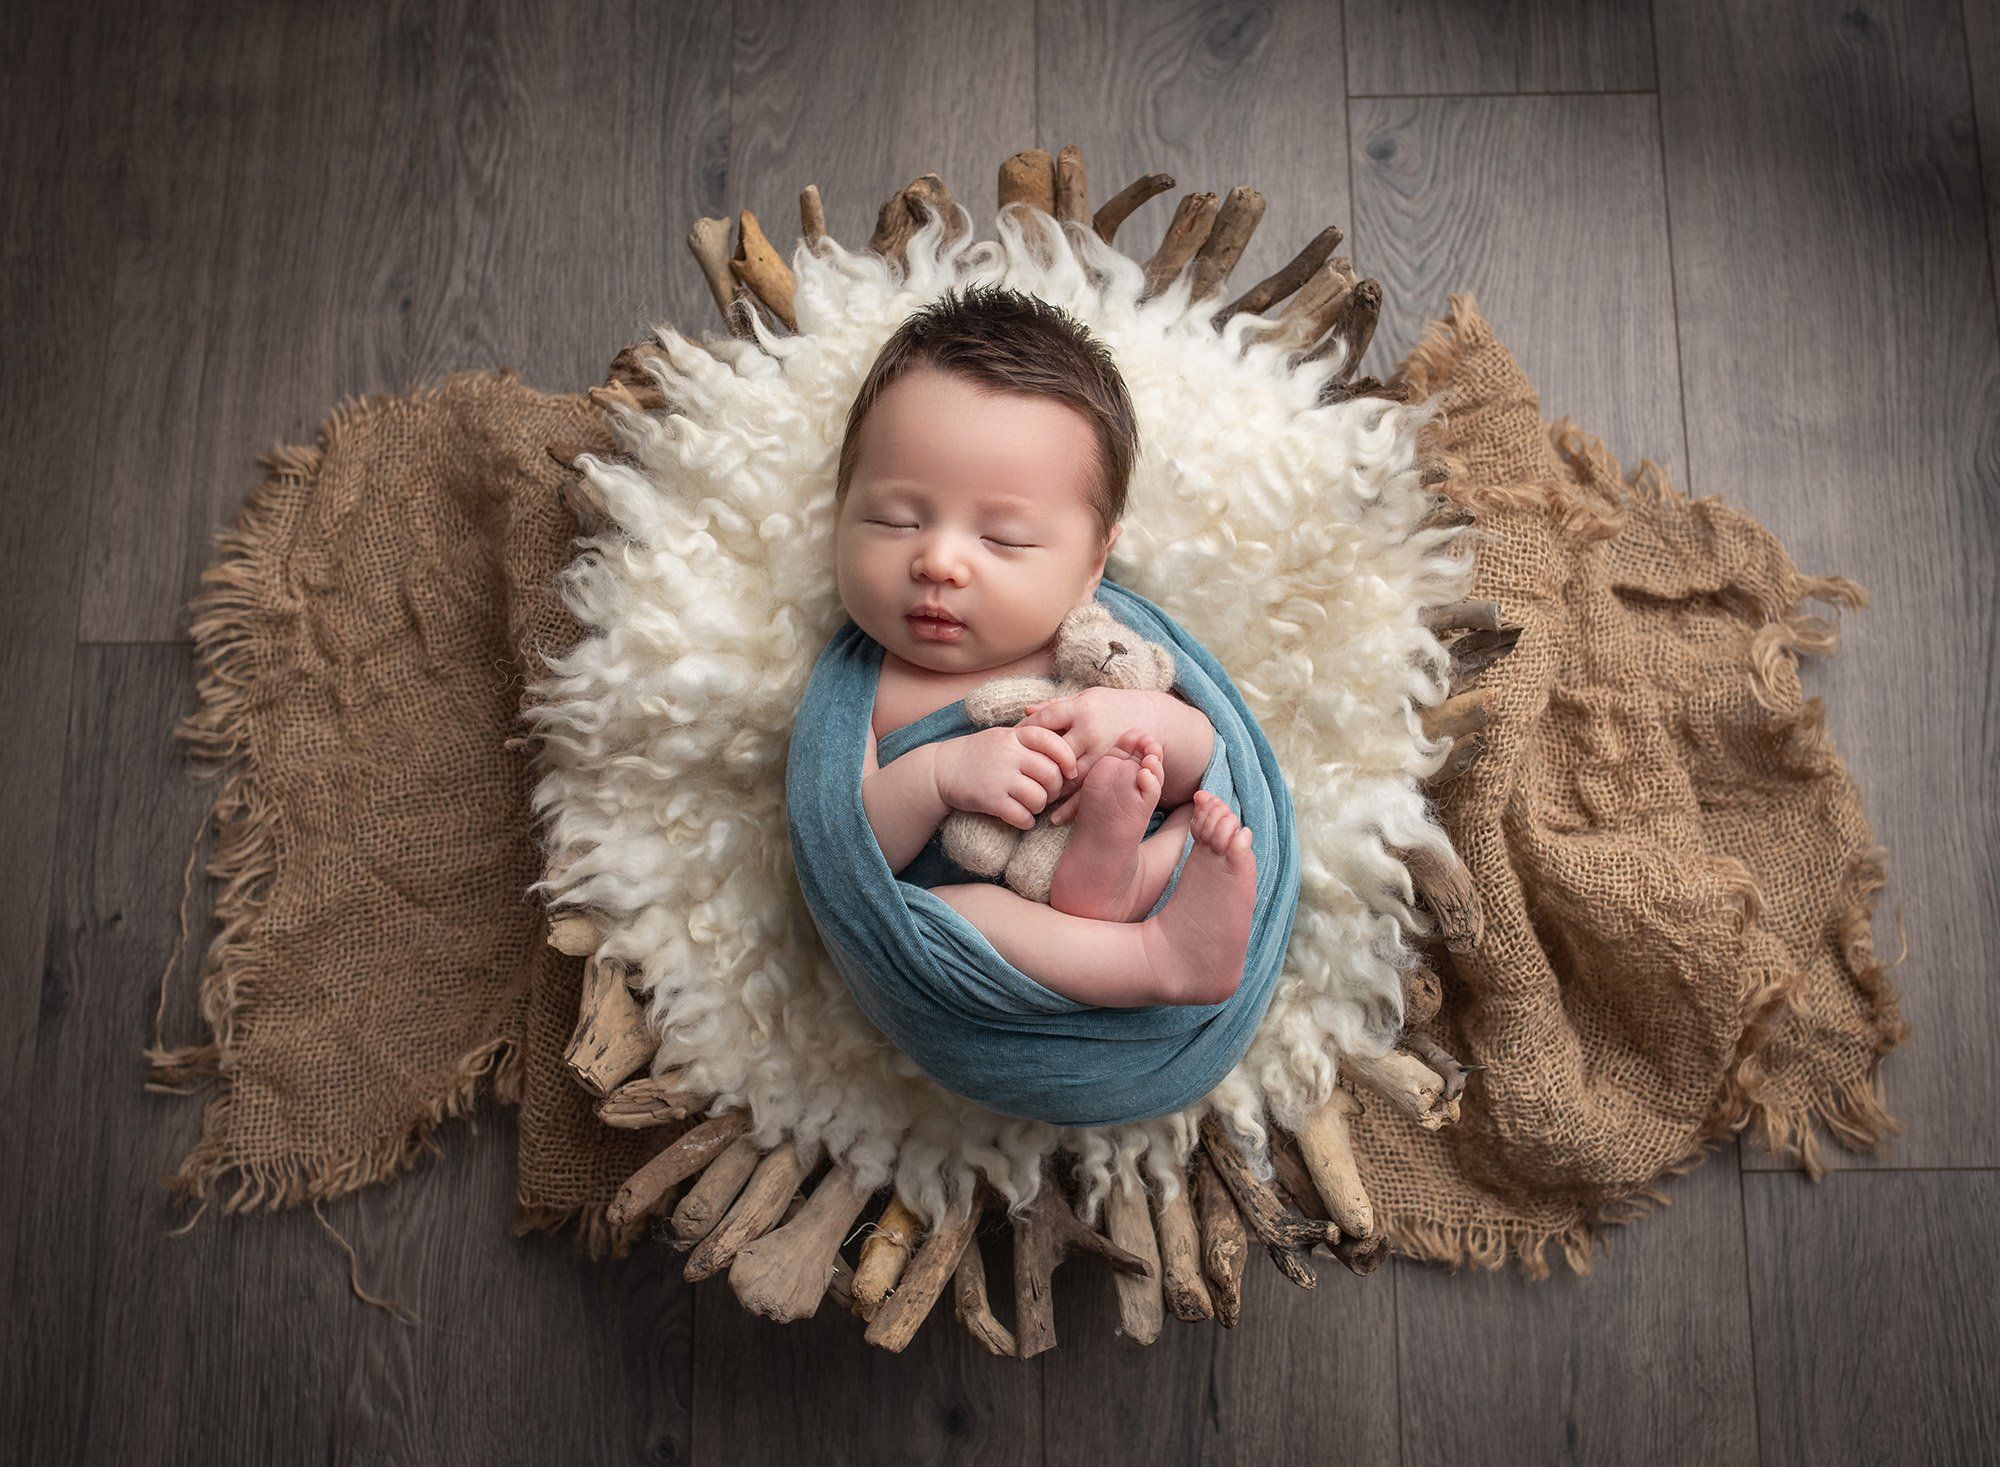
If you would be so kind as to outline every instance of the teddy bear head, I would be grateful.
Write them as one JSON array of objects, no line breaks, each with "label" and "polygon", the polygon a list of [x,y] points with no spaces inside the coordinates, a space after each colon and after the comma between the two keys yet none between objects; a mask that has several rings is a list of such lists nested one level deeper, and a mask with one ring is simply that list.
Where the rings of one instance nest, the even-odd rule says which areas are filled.
[{"label": "teddy bear head", "polygon": [[1067,614],[1059,626],[1055,646],[1057,676],[1074,684],[1144,691],[1168,691],[1173,685],[1176,669],[1170,651],[1143,638],[1120,623],[1104,605],[1094,600],[1082,603]]}]

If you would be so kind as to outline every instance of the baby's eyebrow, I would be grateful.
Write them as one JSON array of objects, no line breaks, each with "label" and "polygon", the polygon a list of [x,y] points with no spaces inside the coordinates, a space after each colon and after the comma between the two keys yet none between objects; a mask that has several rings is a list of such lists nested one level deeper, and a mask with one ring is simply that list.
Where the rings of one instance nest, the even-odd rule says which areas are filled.
[{"label": "baby's eyebrow", "polygon": [[[985,498],[980,502],[984,507],[1003,513],[1013,513],[1032,518],[1040,509],[1038,502],[1025,496],[1001,495]],[[868,493],[885,497],[900,493],[906,493],[918,498],[928,497],[924,486],[913,481],[901,480],[869,481],[865,486]]]}]

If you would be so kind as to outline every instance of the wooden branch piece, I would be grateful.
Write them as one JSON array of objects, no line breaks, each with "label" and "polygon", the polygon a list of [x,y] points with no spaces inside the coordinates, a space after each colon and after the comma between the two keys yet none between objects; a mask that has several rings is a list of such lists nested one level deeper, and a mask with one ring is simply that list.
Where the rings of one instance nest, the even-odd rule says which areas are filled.
[{"label": "wooden branch piece", "polygon": [[1000,167],[998,181],[998,208],[1004,210],[1009,204],[1022,203],[1050,214],[1054,214],[1056,202],[1056,163],[1045,150],[1037,148],[1022,151],[1005,160]]},{"label": "wooden branch piece", "polygon": [[1414,1054],[1398,1049],[1378,1059],[1364,1056],[1341,1056],[1340,1067],[1383,1097],[1425,1131],[1435,1131],[1459,1119],[1460,1103],[1455,1099],[1447,1101],[1443,1095],[1444,1079]]},{"label": "wooden branch piece", "polygon": [[1202,299],[1222,286],[1239,261],[1266,209],[1266,199],[1258,190],[1244,186],[1233,187],[1220,206],[1212,227],[1193,258],[1191,274],[1191,294],[1194,299]]},{"label": "wooden branch piece", "polygon": [[[1331,1212],[1303,1160],[1295,1139],[1275,1127],[1272,1131],[1271,1155],[1280,1190],[1306,1216],[1317,1219],[1331,1219]],[[1330,1251],[1357,1276],[1365,1276],[1375,1271],[1386,1257],[1386,1238],[1378,1234],[1353,1236],[1342,1229],[1338,1241],[1330,1245]]]},{"label": "wooden branch piece", "polygon": [[946,1284],[954,1277],[964,1251],[972,1244],[982,1209],[975,1201],[964,1218],[930,1230],[893,1291],[875,1311],[863,1336],[867,1342],[893,1352],[904,1350],[930,1312]]},{"label": "wooden branch piece", "polygon": [[1402,973],[1402,984],[1404,1003],[1404,1024],[1406,1028],[1427,1024],[1440,1011],[1442,1000],[1442,982],[1434,970],[1422,963]]},{"label": "wooden branch piece", "polygon": [[1449,697],[1443,704],[1420,710],[1420,721],[1426,737],[1432,740],[1447,738],[1462,738],[1485,729],[1492,720],[1494,697],[1489,690],[1475,690]]},{"label": "wooden branch piece", "polygon": [[797,322],[793,310],[794,279],[788,264],[765,236],[753,213],[744,209],[739,215],[737,248],[729,264],[734,277],[750,290],[789,330],[797,331]]},{"label": "wooden branch piece", "polygon": [[688,245],[698,264],[727,326],[733,336],[747,337],[752,334],[748,319],[736,306],[745,289],[730,270],[731,249],[729,220],[719,217],[702,217],[690,228]]},{"label": "wooden branch piece", "polygon": [[1157,295],[1176,279],[1193,258],[1210,233],[1219,210],[1219,201],[1214,193],[1198,192],[1183,196],[1157,252],[1145,263],[1142,299]]},{"label": "wooden branch piece", "polygon": [[761,1159],[743,1190],[717,1227],[692,1251],[683,1272],[688,1281],[698,1281],[729,1267],[742,1248],[772,1228],[809,1169],[796,1144],[787,1140]]},{"label": "wooden branch piece", "polygon": [[646,1064],[658,1050],[659,1038],[646,1023],[641,1009],[626,985],[624,964],[592,956],[585,964],[579,1020],[564,1056],[568,1069],[591,1094],[604,1097]]},{"label": "wooden branch piece", "polygon": [[1175,179],[1169,174],[1155,172],[1144,175],[1127,186],[1097,210],[1092,221],[1096,233],[1107,243],[1111,243],[1118,229],[1134,211],[1154,197],[1174,187]]},{"label": "wooden branch piece", "polygon": [[1491,630],[1470,631],[1452,641],[1447,649],[1450,660],[1450,686],[1453,693],[1457,693],[1487,669],[1511,653],[1518,643],[1523,629],[1517,626],[1502,626]]},{"label": "wooden branch piece", "polygon": [[1382,289],[1378,280],[1366,279],[1358,282],[1333,313],[1325,340],[1308,355],[1315,357],[1329,353],[1336,345],[1342,348],[1342,363],[1333,381],[1344,383],[1353,377],[1371,341],[1379,318],[1382,302]]},{"label": "wooden branch piece", "polygon": [[1106,1230],[1111,1240],[1147,1265],[1147,1274],[1118,1273],[1114,1279],[1122,1333],[1143,1345],[1155,1342],[1162,1328],[1164,1315],[1159,1246],[1144,1185],[1115,1181],[1106,1202]]},{"label": "wooden branch piece", "polygon": [[1214,1318],[1225,1327],[1234,1327],[1240,1315],[1241,1284],[1248,1257],[1247,1233],[1233,1199],[1204,1148],[1197,1147],[1193,1154],[1192,1175],[1202,1248],[1202,1259],[1214,1305]]},{"label": "wooden branch piece", "polygon": [[1082,151],[1073,144],[1063,147],[1057,155],[1054,203],[1054,215],[1060,222],[1082,224],[1091,222],[1086,171]]},{"label": "wooden branch piece", "polygon": [[1235,1200],[1244,1219],[1283,1272],[1301,1287],[1313,1287],[1317,1279],[1304,1257],[1317,1244],[1331,1245],[1339,1241],[1339,1228],[1304,1216],[1286,1205],[1271,1186],[1256,1175],[1219,1118],[1212,1110],[1201,1121],[1202,1140],[1212,1163]]},{"label": "wooden branch piece", "polygon": [[683,1119],[710,1097],[704,1092],[682,1086],[679,1070],[664,1075],[633,1080],[617,1088],[597,1105],[596,1114],[601,1121],[614,1128],[625,1130],[649,1129]]},{"label": "wooden branch piece", "polygon": [[1433,632],[1456,629],[1472,631],[1497,632],[1502,628],[1502,610],[1498,602],[1468,600],[1426,608],[1420,615],[1421,623]]},{"label": "wooden branch piece", "polygon": [[650,1213],[671,1188],[701,1170],[745,1130],[750,1119],[745,1111],[737,1110],[718,1115],[692,1128],[646,1162],[621,1187],[607,1209],[607,1220],[616,1228]]},{"label": "wooden branch piece", "polygon": [[828,237],[823,204],[816,184],[809,184],[801,192],[799,202],[802,238],[808,247],[817,251],[818,244]]},{"label": "wooden branch piece", "polygon": [[832,1165],[803,1205],[782,1225],[744,1245],[729,1268],[729,1283],[743,1305],[753,1313],[784,1323],[810,1317],[824,1297],[842,1241],[874,1190],[859,1187],[854,1168],[843,1162]]},{"label": "wooden branch piece", "polygon": [[585,912],[570,910],[558,912],[551,917],[547,942],[550,947],[569,956],[588,956],[595,953],[602,940],[602,935],[595,920]]},{"label": "wooden branch piece", "polygon": [[1361,1107],[1349,1091],[1336,1085],[1328,1101],[1316,1111],[1293,1137],[1315,1193],[1343,1234],[1360,1239],[1375,1235],[1377,1221],[1352,1149],[1350,1123]]},{"label": "wooden branch piece", "polygon": [[920,1226],[918,1216],[893,1192],[874,1224],[874,1230],[863,1244],[854,1287],[856,1303],[865,1318],[871,1318],[902,1274],[913,1252]]},{"label": "wooden branch piece", "polygon": [[1155,1223],[1166,1304],[1178,1320],[1193,1322],[1214,1317],[1215,1308],[1202,1272],[1200,1233],[1196,1222],[1191,1184],[1185,1177],[1171,1202],[1155,1201]]},{"label": "wooden branch piece", "polygon": [[1399,1043],[1439,1075],[1443,1083],[1442,1100],[1448,1104],[1455,1103],[1464,1092],[1470,1074],[1482,1066],[1464,1066],[1442,1046],[1436,1038],[1421,1031],[1406,1031]]},{"label": "wooden branch piece", "polygon": [[1004,1358],[1015,1358],[1018,1349],[1014,1334],[1002,1324],[992,1310],[988,1292],[984,1259],[976,1232],[964,1247],[954,1273],[954,1312],[959,1321],[979,1344],[991,1354]]},{"label": "wooden branch piece", "polygon": [[1406,864],[1418,900],[1437,921],[1440,936],[1449,951],[1460,956],[1475,951],[1483,933],[1483,919],[1476,889],[1462,859],[1448,848],[1442,852],[1433,847],[1419,847],[1399,856]]},{"label": "wooden branch piece", "polygon": [[670,1217],[670,1229],[678,1246],[684,1249],[692,1247],[710,1232],[733,1203],[763,1156],[762,1149],[746,1137],[738,1136],[701,1170],[699,1178],[680,1200]]},{"label": "wooden branch piece", "polygon": [[928,173],[914,180],[882,205],[868,248],[882,257],[901,260],[909,242],[927,221],[926,208],[941,216],[943,223],[943,241],[948,244],[962,237],[969,230],[943,180],[936,173]]},{"label": "wooden branch piece", "polygon": [[1119,1271],[1141,1274],[1148,1272],[1147,1262],[1083,1225],[1077,1218],[1054,1176],[1046,1175],[1027,1213],[1013,1219],[1016,1341],[1019,1358],[1031,1358],[1056,1345],[1051,1286],[1054,1269],[1071,1254],[1094,1255]]},{"label": "wooden branch piece", "polygon": [[1230,317],[1244,312],[1261,313],[1297,292],[1326,261],[1343,237],[1339,227],[1328,225],[1288,263],[1217,313],[1213,323],[1219,328]]},{"label": "wooden branch piece", "polygon": [[1349,259],[1343,256],[1333,256],[1325,261],[1285,303],[1278,316],[1282,337],[1298,348],[1310,348],[1334,321],[1359,282]]}]

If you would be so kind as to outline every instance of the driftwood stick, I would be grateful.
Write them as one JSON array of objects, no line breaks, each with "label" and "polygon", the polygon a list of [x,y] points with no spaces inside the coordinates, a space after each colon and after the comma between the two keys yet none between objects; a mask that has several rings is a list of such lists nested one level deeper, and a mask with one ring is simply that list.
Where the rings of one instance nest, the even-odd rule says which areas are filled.
[{"label": "driftwood stick", "polygon": [[1461,956],[1475,951],[1483,933],[1483,918],[1476,889],[1462,859],[1450,848],[1419,847],[1398,856],[1407,867],[1418,901],[1430,912],[1438,924],[1439,934],[1448,951]]},{"label": "driftwood stick", "polygon": [[709,1098],[708,1093],[683,1086],[680,1071],[671,1071],[666,1074],[629,1081],[615,1090],[597,1105],[596,1114],[601,1121],[613,1128],[627,1130],[648,1129],[683,1119]]},{"label": "driftwood stick", "polygon": [[[1320,1193],[1300,1154],[1295,1139],[1282,1131],[1273,1129],[1271,1155],[1281,1191],[1309,1218],[1331,1219],[1331,1210]],[[1350,1235],[1343,1229],[1337,1242],[1331,1244],[1330,1251],[1357,1276],[1365,1276],[1375,1271],[1386,1257],[1386,1238],[1380,1235]]]},{"label": "driftwood stick", "polygon": [[743,1190],[716,1228],[693,1250],[684,1269],[684,1276],[693,1283],[728,1268],[742,1248],[772,1228],[810,1168],[796,1144],[787,1140],[761,1159]]},{"label": "driftwood stick", "polygon": [[1456,629],[1472,631],[1497,632],[1502,628],[1502,609],[1498,602],[1468,600],[1426,608],[1420,615],[1421,623],[1432,632]]},{"label": "driftwood stick", "polygon": [[1171,1202],[1155,1201],[1155,1222],[1166,1304],[1177,1318],[1187,1323],[1212,1318],[1216,1310],[1202,1273],[1200,1233],[1196,1221],[1190,1182],[1184,1177]]},{"label": "driftwood stick", "polygon": [[750,1119],[746,1111],[736,1110],[711,1118],[689,1130],[645,1163],[622,1186],[607,1209],[608,1222],[619,1227],[650,1212],[670,1189],[705,1167],[746,1129]]},{"label": "driftwood stick", "polygon": [[1147,1274],[1118,1273],[1114,1279],[1122,1332],[1142,1345],[1156,1341],[1164,1321],[1160,1252],[1144,1184],[1114,1183],[1106,1202],[1106,1225],[1110,1240],[1147,1264]]},{"label": "driftwood stick", "polygon": [[683,1196],[671,1215],[670,1228],[678,1247],[691,1248],[711,1231],[739,1194],[763,1155],[762,1149],[745,1137],[738,1137],[708,1163],[693,1186]]},{"label": "driftwood stick", "polygon": [[1344,236],[1337,226],[1328,225],[1289,262],[1217,313],[1213,322],[1218,328],[1231,317],[1244,312],[1261,313],[1300,289],[1326,261]]},{"label": "driftwood stick", "polygon": [[1343,1234],[1360,1239],[1376,1233],[1375,1213],[1362,1181],[1352,1148],[1350,1122],[1361,1107],[1348,1090],[1336,1085],[1328,1101],[1313,1114],[1293,1138],[1314,1190]]},{"label": "driftwood stick", "polygon": [[1280,336],[1299,348],[1310,348],[1332,323],[1359,282],[1350,260],[1344,256],[1333,256],[1325,261],[1285,303],[1277,318],[1281,327]]},{"label": "driftwood stick", "polygon": [[1492,720],[1495,699],[1488,690],[1474,690],[1449,697],[1443,704],[1420,710],[1420,722],[1427,739],[1460,738],[1482,731]]},{"label": "driftwood stick", "polygon": [[1503,626],[1496,629],[1470,631],[1452,641],[1447,649],[1450,660],[1450,686],[1455,695],[1490,667],[1510,654],[1518,643],[1523,629],[1517,626]]},{"label": "driftwood stick", "polygon": [[799,202],[802,240],[817,253],[817,247],[828,235],[822,199],[816,184],[809,184],[801,192]]},{"label": "driftwood stick", "polygon": [[1301,1287],[1312,1288],[1317,1278],[1303,1256],[1319,1243],[1330,1246],[1340,1240],[1337,1227],[1304,1216],[1287,1206],[1270,1184],[1257,1177],[1216,1114],[1209,1111],[1200,1123],[1203,1141],[1212,1163],[1234,1198],[1243,1217],[1285,1275]]},{"label": "driftwood stick", "polygon": [[[670,403],[648,364],[662,359],[663,351],[657,342],[650,339],[624,347],[613,360],[607,375],[608,381],[622,385],[630,390],[644,410],[657,411],[669,408]],[[573,847],[551,862],[546,873],[551,880],[583,853]]]},{"label": "driftwood stick", "polygon": [[870,1318],[897,1283],[913,1252],[920,1227],[918,1216],[892,1191],[889,1200],[875,1221],[871,1235],[864,1242],[855,1276],[855,1298],[864,1318]]},{"label": "driftwood stick", "polygon": [[1342,363],[1334,378],[1335,383],[1346,383],[1352,378],[1372,339],[1382,306],[1382,290],[1379,281],[1367,279],[1359,281],[1345,295],[1331,314],[1326,337],[1307,353],[1307,360],[1314,360],[1330,354],[1337,347],[1342,350]]},{"label": "driftwood stick", "polygon": [[737,248],[729,264],[735,278],[748,288],[788,329],[796,331],[797,324],[793,309],[794,277],[784,259],[766,238],[754,214],[744,209],[739,215]]},{"label": "driftwood stick", "polygon": [[1169,174],[1155,172],[1144,175],[1127,186],[1098,209],[1091,221],[1096,232],[1107,244],[1112,242],[1118,229],[1134,211],[1154,197],[1174,187],[1175,179]]},{"label": "driftwood stick", "polygon": [[729,220],[719,217],[702,217],[690,228],[688,245],[698,264],[731,335],[748,338],[752,333],[748,318],[737,306],[744,294],[744,288],[728,266],[731,256]]},{"label": "driftwood stick", "polygon": [[931,1230],[910,1262],[895,1289],[875,1311],[863,1336],[867,1342],[896,1353],[905,1348],[930,1312],[947,1282],[953,1278],[965,1249],[972,1244],[982,1210],[975,1201],[961,1220],[949,1221]]},{"label": "driftwood stick", "polygon": [[1086,170],[1082,152],[1075,144],[1069,144],[1060,149],[1056,162],[1054,214],[1059,221],[1082,225],[1091,221]]},{"label": "driftwood stick", "polygon": [[[551,915],[547,943],[549,947],[570,956],[588,956],[594,953],[601,944],[602,936],[596,920],[583,911],[566,910]],[[637,407],[636,399],[631,405]]]},{"label": "driftwood stick", "polygon": [[1004,1358],[1015,1358],[1018,1348],[1015,1336],[999,1320],[993,1311],[988,1292],[986,1270],[979,1240],[976,1234],[966,1243],[954,1272],[954,1310],[956,1317],[977,1342],[991,1354]]},{"label": "driftwood stick", "polygon": [[1247,1233],[1233,1199],[1203,1147],[1195,1148],[1191,1168],[1202,1249],[1202,1258],[1214,1306],[1214,1318],[1225,1327],[1234,1327],[1240,1315],[1241,1284],[1248,1257]]},{"label": "driftwood stick", "polygon": [[1191,296],[1200,300],[1222,286],[1239,261],[1266,209],[1266,198],[1254,188],[1237,186],[1232,188],[1220,206],[1212,226],[1193,258],[1191,276]]},{"label": "driftwood stick", "polygon": [[729,1268],[729,1283],[745,1307],[753,1313],[785,1323],[812,1316],[824,1296],[842,1240],[874,1190],[859,1187],[854,1168],[843,1162],[833,1164],[795,1215],[770,1232],[744,1245]]},{"label": "driftwood stick", "polygon": [[1460,1102],[1443,1098],[1444,1079],[1414,1054],[1398,1049],[1379,1059],[1365,1056],[1341,1056],[1340,1067],[1383,1097],[1425,1131],[1436,1131],[1460,1118]]},{"label": "driftwood stick", "polygon": [[1001,164],[998,177],[997,208],[1004,210],[1009,204],[1022,203],[1050,214],[1054,213],[1056,201],[1056,163],[1045,150],[1037,148],[1015,153]]},{"label": "driftwood stick", "polygon": [[579,1019],[564,1056],[566,1067],[591,1094],[604,1097],[652,1058],[659,1046],[659,1038],[647,1025],[642,1011],[626,985],[624,964],[594,956],[586,960]]},{"label": "driftwood stick", "polygon": [[1443,1083],[1442,1100],[1448,1104],[1456,1103],[1464,1092],[1470,1073],[1482,1067],[1462,1065],[1436,1038],[1422,1031],[1406,1030],[1399,1043],[1439,1075]]},{"label": "driftwood stick", "polygon": [[828,1285],[827,1294],[841,1307],[858,1318],[863,1318],[853,1295],[853,1283],[854,1271],[843,1256],[836,1252]]},{"label": "driftwood stick", "polygon": [[1486,734],[1476,733],[1455,739],[1442,764],[1425,782],[1429,789],[1438,789],[1463,775],[1484,756],[1488,746]]},{"label": "driftwood stick", "polygon": [[1219,209],[1218,196],[1208,191],[1183,196],[1157,252],[1145,263],[1142,298],[1150,298],[1158,294],[1177,278],[1209,235]]},{"label": "driftwood stick", "polygon": [[1053,1175],[1044,1175],[1040,1188],[1026,1213],[1013,1219],[1016,1341],[1019,1358],[1031,1358],[1056,1345],[1051,1286],[1054,1269],[1072,1254],[1094,1255],[1119,1271],[1142,1274],[1149,1269],[1145,1261],[1080,1223]]}]

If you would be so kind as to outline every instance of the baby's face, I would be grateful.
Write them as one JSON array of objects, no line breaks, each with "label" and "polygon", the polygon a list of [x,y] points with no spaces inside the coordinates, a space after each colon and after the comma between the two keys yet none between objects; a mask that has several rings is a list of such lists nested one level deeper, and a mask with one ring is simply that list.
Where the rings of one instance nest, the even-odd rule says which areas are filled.
[{"label": "baby's face", "polygon": [[[1089,497],[1098,475],[1096,438],[1084,415],[1056,400],[988,389],[963,377],[923,365],[886,388],[865,418],[850,486],[837,520],[835,550],[838,591],[848,613],[862,630],[909,663],[940,672],[978,671],[1019,661],[1050,642],[1065,613],[1093,595],[1118,528],[1106,540]],[[923,606],[938,606],[958,620],[955,626],[913,617]]]}]

